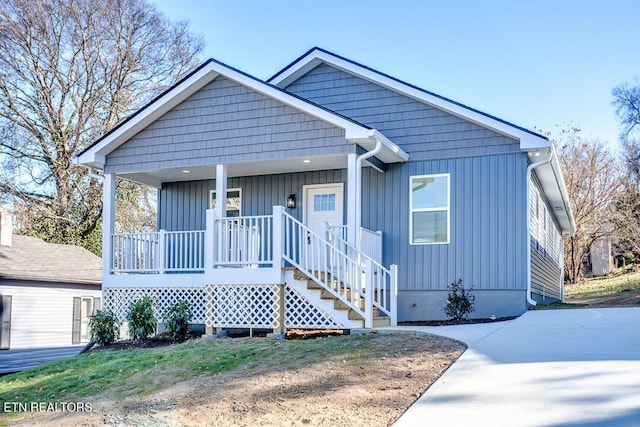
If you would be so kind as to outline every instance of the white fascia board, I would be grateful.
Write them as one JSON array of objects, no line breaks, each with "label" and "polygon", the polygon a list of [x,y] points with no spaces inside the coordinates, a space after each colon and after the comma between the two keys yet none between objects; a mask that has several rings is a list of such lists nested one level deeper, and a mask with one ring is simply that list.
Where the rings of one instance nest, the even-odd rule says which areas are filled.
[{"label": "white fascia board", "polygon": [[520,143],[522,150],[537,148],[550,147],[550,142],[544,138],[527,132],[509,124],[480,113],[469,108],[428,93],[361,66],[319,50],[314,50],[282,73],[275,76],[269,82],[281,88],[285,88],[321,63],[326,63],[341,70],[361,77],[374,83],[422,102],[472,122],[506,136],[517,139]]},{"label": "white fascia board", "polygon": [[216,78],[219,74],[210,66],[214,63],[207,65],[164,95],[141,110],[129,120],[125,122],[102,140],[77,158],[77,163],[103,169],[106,156],[127,140],[149,125],[207,84]]}]

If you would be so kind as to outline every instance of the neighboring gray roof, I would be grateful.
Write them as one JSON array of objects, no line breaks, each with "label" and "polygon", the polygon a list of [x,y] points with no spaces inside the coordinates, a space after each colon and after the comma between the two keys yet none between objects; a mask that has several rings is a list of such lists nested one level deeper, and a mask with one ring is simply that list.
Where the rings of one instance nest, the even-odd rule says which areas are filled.
[{"label": "neighboring gray roof", "polygon": [[82,247],[70,245],[48,243],[38,238],[18,235],[14,235],[11,247],[0,245],[0,279],[29,280],[50,282],[101,285],[102,262],[100,258]]}]

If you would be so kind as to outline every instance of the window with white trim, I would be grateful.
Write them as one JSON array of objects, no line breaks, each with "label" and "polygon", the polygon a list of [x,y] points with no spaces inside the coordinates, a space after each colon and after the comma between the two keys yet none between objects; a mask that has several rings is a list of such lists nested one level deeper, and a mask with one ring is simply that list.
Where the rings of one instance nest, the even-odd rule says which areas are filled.
[{"label": "window with white trim", "polygon": [[[226,217],[239,217],[241,214],[241,196],[242,192],[241,188],[233,188],[227,190],[226,207]],[[210,190],[210,209],[215,209],[216,203],[216,190]]]},{"label": "window with white trim", "polygon": [[449,244],[450,224],[450,174],[435,174],[431,175],[410,176],[410,244]]}]

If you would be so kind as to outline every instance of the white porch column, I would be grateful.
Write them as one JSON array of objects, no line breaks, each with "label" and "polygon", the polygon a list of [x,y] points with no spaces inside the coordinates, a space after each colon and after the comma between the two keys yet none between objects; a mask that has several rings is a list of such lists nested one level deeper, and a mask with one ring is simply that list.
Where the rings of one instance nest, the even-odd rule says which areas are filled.
[{"label": "white porch column", "polygon": [[103,285],[107,283],[107,278],[110,276],[113,262],[112,234],[114,233],[115,217],[115,175],[110,173],[105,173],[103,181],[103,208],[102,241],[102,256],[103,264],[102,269]]},{"label": "white porch column", "polygon": [[358,200],[361,194],[357,177],[357,155],[354,153],[349,153],[347,161],[347,232],[347,241],[355,247],[358,231],[360,221],[357,220],[358,208]]},{"label": "white porch column", "polygon": [[216,214],[216,218],[221,218],[226,217],[226,206],[227,184],[227,166],[223,164],[217,164],[216,167],[216,209],[215,207]]}]

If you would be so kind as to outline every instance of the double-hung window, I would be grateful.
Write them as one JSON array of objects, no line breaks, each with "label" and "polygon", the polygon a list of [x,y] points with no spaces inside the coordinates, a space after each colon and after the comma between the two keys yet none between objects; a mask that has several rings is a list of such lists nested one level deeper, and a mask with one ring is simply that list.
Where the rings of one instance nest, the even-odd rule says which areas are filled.
[{"label": "double-hung window", "polygon": [[[238,188],[227,189],[226,208],[226,217],[239,217],[241,214],[241,210],[242,190]],[[210,190],[210,209],[215,209],[216,203],[216,190]]]},{"label": "double-hung window", "polygon": [[430,175],[410,176],[410,244],[444,244],[449,243],[450,227],[450,174],[436,174]]}]

